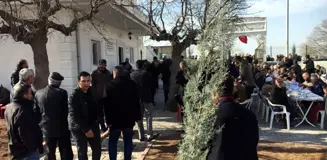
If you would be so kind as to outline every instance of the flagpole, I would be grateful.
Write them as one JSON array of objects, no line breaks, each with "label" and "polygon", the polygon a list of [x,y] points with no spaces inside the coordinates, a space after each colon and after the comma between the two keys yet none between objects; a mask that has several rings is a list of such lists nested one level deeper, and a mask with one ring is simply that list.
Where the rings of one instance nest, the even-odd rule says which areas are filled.
[{"label": "flagpole", "polygon": [[289,0],[286,0],[286,56],[288,56],[289,50]]}]

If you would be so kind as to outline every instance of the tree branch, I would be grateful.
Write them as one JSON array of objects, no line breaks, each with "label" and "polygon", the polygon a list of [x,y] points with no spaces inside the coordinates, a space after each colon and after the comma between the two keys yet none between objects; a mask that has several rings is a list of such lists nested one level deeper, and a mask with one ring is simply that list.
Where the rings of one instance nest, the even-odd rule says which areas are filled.
[{"label": "tree branch", "polygon": [[63,34],[67,36],[71,35],[71,33],[75,31],[77,29],[77,25],[82,22],[89,20],[91,20],[95,14],[96,14],[99,12],[99,8],[103,5],[107,3],[107,1],[97,0],[91,0],[90,3],[91,8],[89,13],[84,15],[84,16],[77,18],[76,18],[70,23],[69,27],[66,27],[66,26],[62,24],[58,24],[52,21],[48,21],[48,28],[51,28],[61,32]]}]

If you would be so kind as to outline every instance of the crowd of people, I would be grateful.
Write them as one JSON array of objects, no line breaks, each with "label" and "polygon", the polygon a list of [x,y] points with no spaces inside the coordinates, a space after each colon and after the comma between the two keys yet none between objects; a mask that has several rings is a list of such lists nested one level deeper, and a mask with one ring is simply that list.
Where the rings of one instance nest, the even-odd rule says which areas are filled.
[{"label": "crowd of people", "polygon": [[[294,82],[298,82],[302,88],[307,89],[319,96],[327,98],[327,90],[323,90],[327,87],[325,82],[326,78],[326,69],[319,65],[315,66],[313,61],[308,54],[304,61],[305,67],[302,69],[297,60],[293,59],[292,55],[287,56],[289,57],[284,57],[280,63],[269,65],[269,63],[260,65],[255,63],[252,63],[253,59],[249,56],[245,57],[235,57],[233,62],[230,67],[231,74],[235,74],[234,75],[236,79],[234,86],[234,96],[240,103],[250,98],[253,88],[257,87],[261,91],[263,95],[269,98],[274,104],[286,105],[287,111],[291,113],[291,120],[293,120],[296,115],[295,110],[296,108],[288,101],[290,101],[287,95],[285,86],[284,82],[287,81]],[[303,103],[304,106],[308,107],[305,101]],[[318,103],[315,105],[324,105],[319,103]]]},{"label": "crowd of people", "polygon": [[[58,145],[61,159],[72,160],[74,157],[71,144],[71,135],[76,143],[78,152],[77,159],[84,160],[88,159],[88,145],[92,148],[92,160],[100,160],[101,154],[101,141],[109,135],[108,149],[110,160],[117,160],[117,143],[120,137],[124,142],[124,160],[131,160],[134,145],[132,140],[134,135],[133,126],[137,124],[140,142],[147,142],[157,138],[159,134],[154,133],[152,123],[152,114],[156,105],[154,97],[159,86],[158,79],[161,78],[165,95],[165,103],[168,99],[169,87],[170,78],[171,74],[170,70],[171,60],[165,58],[161,63],[155,56],[152,63],[146,60],[137,60],[135,71],[127,61],[118,66],[114,67],[112,73],[107,69],[107,62],[103,59],[99,61],[98,68],[91,73],[83,71],[78,74],[77,79],[77,87],[73,89],[72,94],[68,95],[67,91],[60,87],[64,78],[59,72],[52,72],[48,78],[48,86],[42,89],[36,91],[33,87],[34,77],[34,71],[30,69],[26,60],[21,60],[17,66],[11,77],[12,90],[11,95],[11,102],[3,103],[6,107],[5,118],[7,124],[8,142],[8,146],[9,152],[13,159],[18,159],[35,160],[40,158],[40,154],[44,153],[47,160],[56,160],[56,149]],[[184,76],[181,67],[176,80],[179,85],[181,76]],[[146,133],[143,124],[143,115],[146,119]]]},{"label": "crowd of people", "polygon": [[[152,115],[156,105],[154,97],[159,85],[158,79],[162,80],[165,99],[167,103],[169,93],[171,72],[171,59],[165,59],[161,62],[155,57],[151,63],[146,60],[137,60],[135,71],[127,61],[113,68],[112,74],[107,68],[107,62],[103,59],[99,61],[98,68],[91,73],[83,71],[78,74],[77,81],[77,86],[69,97],[66,90],[59,88],[64,78],[60,73],[52,72],[48,78],[48,87],[35,91],[33,87],[34,75],[33,70],[29,68],[26,60],[22,60],[18,63],[17,68],[11,77],[12,90],[10,103],[6,105],[5,117],[7,124],[8,136],[9,140],[8,144],[10,155],[15,159],[39,159],[46,145],[47,152],[45,153],[46,159],[52,160],[56,159],[56,149],[58,145],[61,159],[73,159],[74,155],[71,146],[71,135],[76,143],[78,153],[77,158],[83,160],[88,159],[87,150],[88,143],[92,150],[92,160],[99,160],[101,156],[101,141],[109,135],[108,153],[111,160],[117,160],[117,143],[120,137],[124,142],[124,160],[130,160],[134,145],[132,140],[134,133],[133,128],[136,123],[138,130],[139,141],[151,141],[160,135],[153,132]],[[221,127],[223,134],[212,141],[208,159],[214,159],[223,155],[227,159],[258,159],[256,148],[259,140],[258,123],[255,114],[239,104],[250,98],[255,88],[259,88],[262,94],[271,99],[272,103],[285,105],[292,119],[296,116],[295,109],[289,102],[284,82],[288,81],[299,82],[303,88],[307,89],[320,96],[327,98],[327,86],[323,80],[327,70],[321,66],[314,66],[314,61],[307,55],[304,70],[300,66],[297,60],[293,60],[292,56],[288,56],[275,65],[261,64],[251,56],[235,56],[232,62],[228,64],[230,74],[225,79],[221,96],[213,99],[219,108],[215,125]],[[181,61],[179,70],[176,76],[176,82],[180,87],[177,102],[183,105],[182,96],[188,79],[185,73],[186,61]],[[146,133],[143,124],[143,116],[146,120]]]}]

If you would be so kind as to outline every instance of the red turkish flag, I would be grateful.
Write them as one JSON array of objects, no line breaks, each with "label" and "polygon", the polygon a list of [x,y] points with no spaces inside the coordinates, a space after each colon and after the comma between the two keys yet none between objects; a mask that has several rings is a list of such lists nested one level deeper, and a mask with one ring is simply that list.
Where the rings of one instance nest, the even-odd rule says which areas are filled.
[{"label": "red turkish flag", "polygon": [[247,44],[248,38],[247,40],[247,36],[240,36],[238,37],[240,41],[246,44]]}]

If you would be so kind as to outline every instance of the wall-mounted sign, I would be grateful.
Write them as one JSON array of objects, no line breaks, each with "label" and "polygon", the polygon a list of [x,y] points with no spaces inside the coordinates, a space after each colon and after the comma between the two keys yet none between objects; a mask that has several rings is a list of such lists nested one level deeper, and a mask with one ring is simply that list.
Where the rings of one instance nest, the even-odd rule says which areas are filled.
[{"label": "wall-mounted sign", "polygon": [[116,40],[112,39],[108,39],[108,41],[106,41],[106,51],[107,55],[111,55],[115,54],[116,46]]}]

